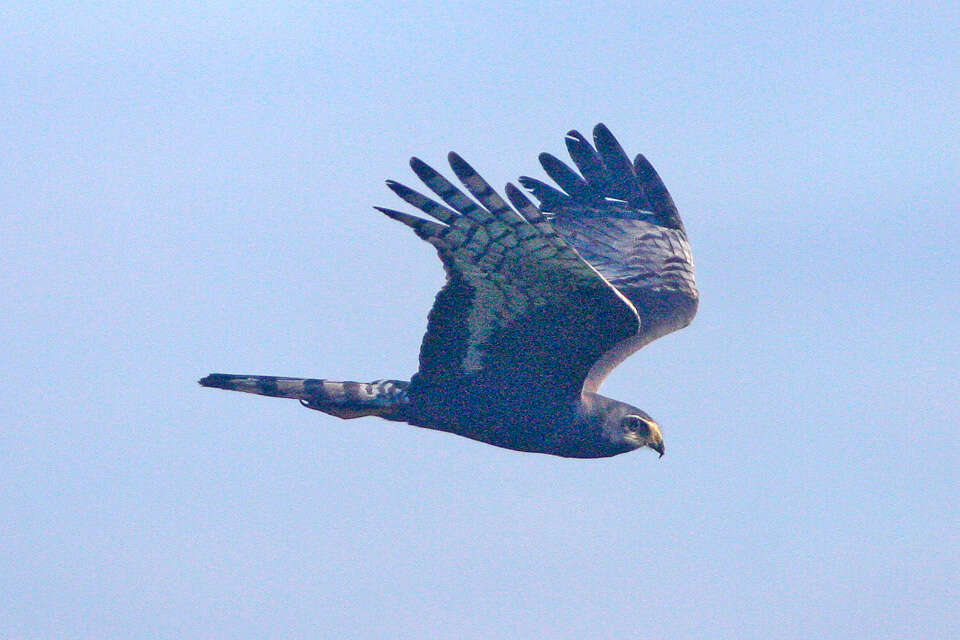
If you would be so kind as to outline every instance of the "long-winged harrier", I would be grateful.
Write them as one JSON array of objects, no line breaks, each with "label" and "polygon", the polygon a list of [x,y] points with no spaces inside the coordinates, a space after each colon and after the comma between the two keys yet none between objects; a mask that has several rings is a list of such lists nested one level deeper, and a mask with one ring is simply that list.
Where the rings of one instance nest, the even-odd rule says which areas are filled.
[{"label": "long-winged harrier", "polygon": [[697,311],[698,297],[690,248],[675,205],[659,176],[642,154],[632,162],[602,123],[594,129],[594,146],[575,130],[566,135],[566,146],[580,174],[550,154],[540,154],[541,165],[562,190],[525,176],[519,180],[540,203],[537,207],[512,183],[505,186],[512,208],[458,154],[449,154],[450,166],[473,199],[421,160],[412,158],[410,167],[442,203],[391,180],[386,183],[395,194],[434,220],[377,207],[383,214],[406,225],[437,250],[448,279],[434,301],[420,353],[420,368],[410,381],[386,380],[364,383],[267,376],[212,374],[199,381],[204,386],[300,400],[303,405],[341,418],[375,416],[456,434],[505,448],[579,458],[614,456],[646,445],[663,455],[664,445],[659,425],[643,411],[596,393],[611,369],[650,341],[689,324]]}]

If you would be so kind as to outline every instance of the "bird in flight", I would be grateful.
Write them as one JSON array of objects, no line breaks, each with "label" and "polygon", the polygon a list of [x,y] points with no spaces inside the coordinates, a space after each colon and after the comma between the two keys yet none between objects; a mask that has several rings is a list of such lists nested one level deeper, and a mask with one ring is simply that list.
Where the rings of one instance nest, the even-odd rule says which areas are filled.
[{"label": "bird in flight", "polygon": [[691,251],[677,208],[658,174],[642,154],[631,161],[605,125],[595,126],[593,144],[575,130],[564,138],[577,172],[549,153],[540,154],[540,163],[558,188],[525,176],[518,181],[540,202],[536,205],[513,184],[505,185],[506,202],[464,159],[450,152],[449,165],[467,193],[416,157],[409,161],[414,173],[436,197],[429,197],[392,180],[386,184],[398,197],[428,217],[377,207],[383,214],[405,225],[436,249],[446,271],[446,282],[434,301],[420,352],[419,369],[410,381],[382,380],[366,383],[255,375],[211,374],[199,381],[203,386],[299,400],[303,406],[345,419],[372,416],[455,434],[504,448],[576,458],[610,457],[646,446],[664,455],[663,437],[658,423],[642,410],[596,393],[602,382],[616,366],[644,345],[691,322],[699,304]]}]

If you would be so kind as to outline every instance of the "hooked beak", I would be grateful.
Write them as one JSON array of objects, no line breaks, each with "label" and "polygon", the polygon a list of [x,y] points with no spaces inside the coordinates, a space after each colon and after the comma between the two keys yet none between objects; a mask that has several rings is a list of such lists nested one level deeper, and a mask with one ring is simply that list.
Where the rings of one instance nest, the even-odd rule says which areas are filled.
[{"label": "hooked beak", "polygon": [[648,445],[648,446],[659,454],[659,458],[663,457],[665,450],[665,446],[661,443],[652,443]]}]

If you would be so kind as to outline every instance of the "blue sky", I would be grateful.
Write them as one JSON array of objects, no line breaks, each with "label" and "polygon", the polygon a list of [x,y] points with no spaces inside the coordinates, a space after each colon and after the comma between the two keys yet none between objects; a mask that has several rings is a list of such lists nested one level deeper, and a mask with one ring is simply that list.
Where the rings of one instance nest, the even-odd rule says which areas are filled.
[{"label": "blue sky", "polygon": [[[557,3],[481,7],[475,3],[248,4],[16,4],[0,9],[5,35],[0,45],[0,238],[0,318],[6,356],[0,359],[0,637],[677,638],[946,638],[960,634],[957,500],[960,399],[957,66],[958,9],[936,4],[645,4],[613,2],[594,9]],[[505,451],[456,437],[372,419],[343,422],[283,401],[201,389],[194,381],[211,370],[363,380],[409,377],[442,270],[431,249],[371,207],[398,205],[383,179],[415,182],[405,162],[413,154],[441,168],[447,150],[457,150],[494,184],[536,174],[539,151],[563,154],[563,133],[607,123],[630,153],[642,152],[655,164],[678,203],[695,250],[702,301],[693,325],[653,344],[618,368],[602,391],[643,408],[662,424],[669,452],[661,461],[648,451],[600,461],[576,461]]]}]

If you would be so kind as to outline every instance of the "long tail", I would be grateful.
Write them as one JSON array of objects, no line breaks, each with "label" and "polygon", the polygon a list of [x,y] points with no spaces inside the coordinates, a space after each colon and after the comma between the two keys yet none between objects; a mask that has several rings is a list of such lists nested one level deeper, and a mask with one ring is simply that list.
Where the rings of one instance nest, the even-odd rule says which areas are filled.
[{"label": "long tail", "polygon": [[306,407],[317,410],[345,419],[367,416],[377,416],[388,419],[402,421],[407,404],[406,392],[409,382],[397,380],[379,380],[369,383],[331,381],[327,380],[269,376],[240,375],[213,373],[200,380],[202,386],[257,394],[266,396],[298,399]]}]

